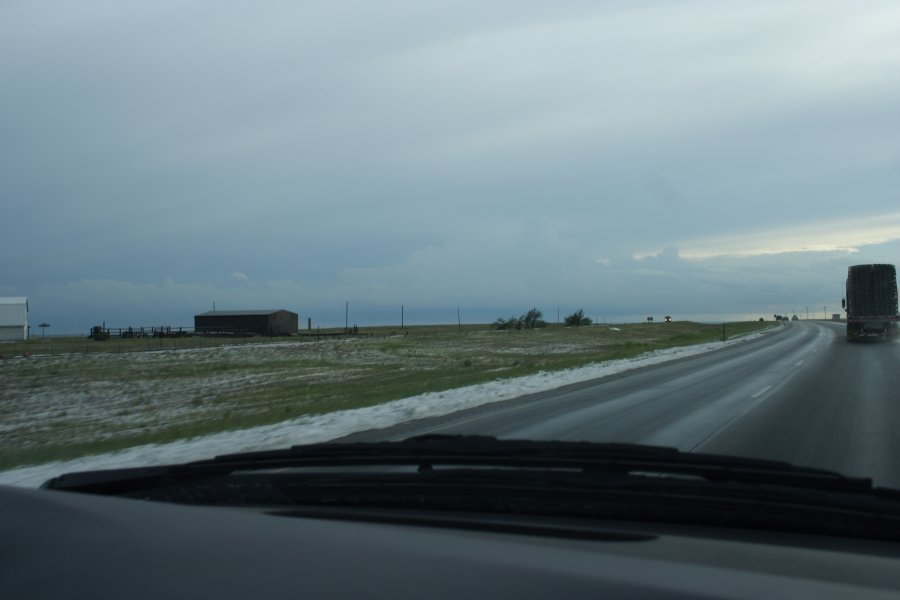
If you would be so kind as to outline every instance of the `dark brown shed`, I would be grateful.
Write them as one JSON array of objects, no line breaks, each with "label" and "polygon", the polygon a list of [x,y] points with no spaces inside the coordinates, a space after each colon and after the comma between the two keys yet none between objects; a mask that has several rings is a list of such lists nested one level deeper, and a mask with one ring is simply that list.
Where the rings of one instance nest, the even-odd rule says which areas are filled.
[{"label": "dark brown shed", "polygon": [[196,315],[193,320],[196,334],[217,335],[245,335],[278,336],[297,334],[298,330],[298,324],[299,314],[281,309],[271,310],[245,310],[229,311],[215,310]]}]

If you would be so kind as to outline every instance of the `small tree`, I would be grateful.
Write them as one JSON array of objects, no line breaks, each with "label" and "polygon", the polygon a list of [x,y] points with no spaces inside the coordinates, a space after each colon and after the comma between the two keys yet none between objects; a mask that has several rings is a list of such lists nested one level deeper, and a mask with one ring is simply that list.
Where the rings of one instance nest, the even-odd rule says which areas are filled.
[{"label": "small tree", "polygon": [[499,330],[509,330],[513,329],[520,330],[524,327],[531,328],[543,327],[547,324],[542,318],[542,312],[535,308],[532,309],[520,316],[521,317],[498,318],[494,323],[495,328]]},{"label": "small tree", "polygon": [[565,325],[570,326],[586,326],[592,324],[592,319],[584,315],[583,309],[579,309],[579,310],[565,317]]},{"label": "small tree", "polygon": [[498,318],[494,323],[495,328],[499,330],[504,330],[521,329],[522,325],[521,320],[518,318],[513,316],[506,319],[502,318]]},{"label": "small tree", "polygon": [[520,319],[524,325],[530,328],[543,327],[547,324],[542,319],[543,313],[535,307],[525,313]]}]

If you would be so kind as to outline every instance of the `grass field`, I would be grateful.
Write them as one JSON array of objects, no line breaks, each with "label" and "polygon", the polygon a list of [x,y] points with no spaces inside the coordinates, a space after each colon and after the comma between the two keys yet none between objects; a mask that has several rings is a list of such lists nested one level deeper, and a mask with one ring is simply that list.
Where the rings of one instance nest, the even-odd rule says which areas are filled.
[{"label": "grass field", "polygon": [[[495,331],[488,326],[444,326],[360,329],[359,336],[344,337],[220,340],[176,338],[95,341],[78,338],[35,339],[25,343],[0,344],[0,465],[0,469],[109,451],[152,442],[163,442],[283,421],[297,416],[363,407],[405,397],[538,372],[564,369],[619,358],[633,357],[652,350],[722,340],[723,326],[678,322],[568,328],[556,326],[522,331]],[[727,323],[723,333],[730,338],[770,327],[772,323]]]}]

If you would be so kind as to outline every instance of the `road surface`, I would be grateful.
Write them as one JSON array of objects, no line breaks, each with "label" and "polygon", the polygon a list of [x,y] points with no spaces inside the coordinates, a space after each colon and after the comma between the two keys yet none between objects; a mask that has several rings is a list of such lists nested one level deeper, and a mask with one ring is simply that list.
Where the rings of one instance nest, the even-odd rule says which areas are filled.
[{"label": "road surface", "polygon": [[426,433],[459,433],[492,435],[496,437],[626,442],[673,446],[682,450],[737,455],[790,461],[795,464],[836,470],[849,475],[872,477],[877,485],[900,487],[900,344],[888,343],[847,344],[841,324],[799,321],[767,336],[722,350],[449,415],[356,435],[354,439],[396,439]]}]

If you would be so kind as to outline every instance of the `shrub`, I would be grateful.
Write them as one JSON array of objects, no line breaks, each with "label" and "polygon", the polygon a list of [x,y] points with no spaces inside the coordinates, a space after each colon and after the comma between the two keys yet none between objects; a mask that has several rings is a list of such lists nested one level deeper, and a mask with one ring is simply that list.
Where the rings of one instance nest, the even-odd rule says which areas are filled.
[{"label": "shrub", "polygon": [[530,328],[545,327],[546,323],[542,318],[542,312],[535,308],[533,308],[520,317],[498,318],[494,323],[495,328],[499,330],[509,330],[513,329],[520,330],[524,327]]},{"label": "shrub", "polygon": [[584,315],[583,309],[579,309],[579,310],[565,317],[565,325],[570,326],[586,326],[592,324],[592,319]]}]

